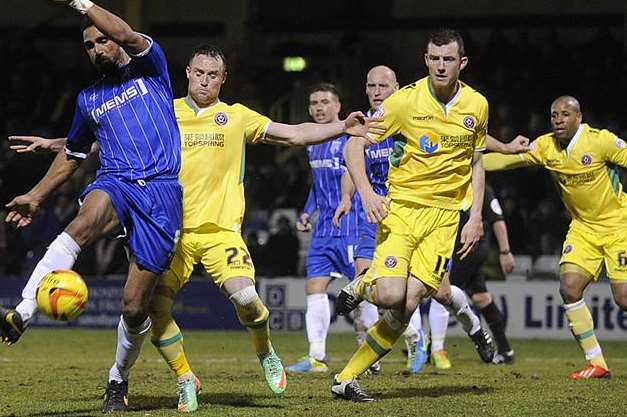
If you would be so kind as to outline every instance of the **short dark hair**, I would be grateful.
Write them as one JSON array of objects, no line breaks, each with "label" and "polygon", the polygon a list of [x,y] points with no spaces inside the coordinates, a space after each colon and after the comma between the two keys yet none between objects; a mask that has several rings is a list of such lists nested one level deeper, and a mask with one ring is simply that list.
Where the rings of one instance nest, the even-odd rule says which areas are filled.
[{"label": "short dark hair", "polygon": [[466,55],[464,43],[463,39],[461,35],[457,30],[444,28],[431,32],[428,38],[427,47],[429,43],[431,43],[437,46],[445,45],[453,42],[457,42],[458,46],[458,50],[460,57],[465,57]]},{"label": "short dark hair", "polygon": [[312,96],[310,95],[317,92],[329,92],[336,96],[339,102],[340,100],[340,95],[339,91],[334,84],[328,83],[319,83],[311,86],[308,91],[308,96]]},{"label": "short dark hair", "polygon": [[86,15],[83,15],[81,19],[80,20],[80,26],[81,33],[88,28],[92,26],[95,26],[94,22]]},{"label": "short dark hair", "polygon": [[210,44],[201,44],[196,47],[191,54],[189,58],[189,63],[198,55],[205,55],[216,59],[220,58],[223,63],[225,73],[227,69],[227,62],[224,54],[222,50],[218,47],[214,45]]}]

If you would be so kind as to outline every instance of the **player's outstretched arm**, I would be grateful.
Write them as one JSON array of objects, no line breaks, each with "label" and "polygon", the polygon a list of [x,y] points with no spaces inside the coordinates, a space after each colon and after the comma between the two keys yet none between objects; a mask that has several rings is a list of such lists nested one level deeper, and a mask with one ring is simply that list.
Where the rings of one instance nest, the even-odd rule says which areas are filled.
[{"label": "player's outstretched arm", "polygon": [[146,50],[150,43],[142,36],[131,28],[124,20],[112,13],[88,0],[71,0],[69,1],[56,1],[60,3],[66,3],[80,13],[88,16],[89,18],[100,31],[120,46],[130,54],[136,55]]},{"label": "player's outstretched arm", "polygon": [[351,137],[347,143],[344,150],[344,156],[349,173],[355,186],[361,197],[363,207],[369,223],[378,223],[384,219],[387,215],[389,206],[389,202],[384,197],[379,195],[373,190],[366,173],[364,152],[368,142],[363,137]]},{"label": "player's outstretched arm", "polygon": [[40,205],[51,193],[67,180],[80,165],[80,161],[73,158],[67,155],[63,152],[59,152],[42,180],[27,193],[17,197],[10,201],[6,206],[10,210],[5,221],[19,227],[27,226],[38,212]]},{"label": "player's outstretched arm", "polygon": [[469,219],[462,229],[460,236],[460,241],[462,246],[457,253],[461,259],[464,259],[470,252],[483,235],[483,224],[482,215],[485,186],[485,173],[482,162],[482,153],[477,151],[473,154],[472,169],[472,190],[473,196]]},{"label": "player's outstretched arm", "polygon": [[483,164],[485,171],[497,171],[514,169],[524,167],[528,165],[528,164],[522,156],[523,155],[505,155],[497,152],[484,155],[483,160]]},{"label": "player's outstretched arm", "polygon": [[345,120],[337,122],[322,124],[309,122],[293,125],[271,122],[267,129],[265,141],[271,143],[295,146],[302,145],[310,145],[324,142],[328,140],[344,134],[365,138],[370,142],[372,142],[369,135],[373,135],[385,133],[385,130],[378,125],[379,119],[365,117],[361,112],[352,112]]},{"label": "player's outstretched arm", "polygon": [[505,143],[499,140],[488,134],[486,136],[486,144],[487,150],[494,152],[498,152],[504,154],[512,154],[523,153],[529,151],[529,145],[530,141],[526,136],[519,135],[510,142],[509,143]]},{"label": "player's outstretched arm", "polygon": [[60,151],[64,148],[68,138],[49,139],[36,136],[9,136],[8,139],[10,143],[10,149],[15,151],[18,153],[55,153]]}]

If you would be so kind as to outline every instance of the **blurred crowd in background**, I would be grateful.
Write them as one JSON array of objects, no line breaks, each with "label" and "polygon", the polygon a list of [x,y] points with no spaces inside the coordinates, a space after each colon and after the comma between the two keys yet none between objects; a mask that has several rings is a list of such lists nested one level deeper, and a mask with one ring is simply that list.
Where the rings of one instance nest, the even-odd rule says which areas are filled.
[{"label": "blurred crowd in background", "polygon": [[[623,108],[611,103],[622,103],[620,91],[624,91],[625,68],[621,33],[601,27],[572,28],[559,32],[548,25],[529,31],[525,28],[506,30],[499,28],[464,32],[471,62],[461,78],[486,95],[490,104],[490,133],[506,142],[521,134],[533,138],[549,131],[549,105],[558,95],[572,94],[581,100],[585,121],[593,126],[609,129],[627,139],[627,122]],[[79,35],[42,40],[45,29],[6,38],[0,44],[1,69],[0,106],[0,216],[6,217],[4,205],[14,197],[29,190],[45,173],[53,155],[17,154],[9,150],[6,137],[12,133],[64,138],[70,124],[77,92],[90,83],[94,74],[82,50]],[[368,108],[364,92],[366,70],[372,65],[385,64],[398,71],[400,85],[407,84],[425,75],[421,49],[403,49],[391,34],[388,44],[385,38],[370,43],[358,36],[346,37],[339,41],[350,54],[351,65],[346,65],[346,56],[337,64],[332,63],[338,52],[330,48],[325,59],[313,60],[305,73],[284,73],[279,65],[259,68],[250,52],[226,51],[229,62],[229,78],[223,94],[223,101],[243,103],[282,122],[306,122],[306,87],[316,81],[335,82],[342,92],[343,111]],[[248,148],[246,178],[247,208],[244,233],[259,276],[302,275],[308,237],[295,231],[295,220],[306,199],[311,179],[305,149],[281,148],[263,145]],[[489,174],[488,179],[502,202],[513,253],[530,255],[559,254],[569,220],[549,175],[540,169],[526,169],[507,173]],[[78,173],[45,203],[38,218],[27,228],[15,230],[0,222],[0,274],[25,276],[30,272],[50,241],[68,224],[78,209],[77,196],[93,178],[99,161],[93,157],[82,165]],[[122,243],[114,239],[102,239],[83,252],[75,269],[86,275],[99,276],[127,271],[126,258]],[[170,69],[176,96],[184,95],[186,87],[184,52],[172,53],[176,43],[162,40],[153,32],[171,58]]]}]

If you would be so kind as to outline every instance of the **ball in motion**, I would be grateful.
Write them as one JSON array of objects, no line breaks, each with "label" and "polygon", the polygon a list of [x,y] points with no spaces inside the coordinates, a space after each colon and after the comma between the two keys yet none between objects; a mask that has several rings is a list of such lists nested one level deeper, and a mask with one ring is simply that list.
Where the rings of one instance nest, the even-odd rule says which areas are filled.
[{"label": "ball in motion", "polygon": [[62,321],[70,321],[75,319],[82,313],[86,306],[88,299],[88,290],[84,281],[80,275],[72,270],[56,270],[50,272],[44,276],[38,287],[36,295],[36,299],[39,309],[47,316],[52,319]]}]

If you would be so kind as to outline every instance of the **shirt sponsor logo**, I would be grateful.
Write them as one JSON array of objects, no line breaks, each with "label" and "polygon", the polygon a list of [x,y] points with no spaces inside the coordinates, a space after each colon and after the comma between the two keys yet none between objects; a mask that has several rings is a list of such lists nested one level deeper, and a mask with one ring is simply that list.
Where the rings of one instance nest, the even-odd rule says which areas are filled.
[{"label": "shirt sponsor logo", "polygon": [[586,154],[585,153],[582,157],[581,162],[584,166],[588,166],[590,165],[592,161],[592,157],[590,155]]},{"label": "shirt sponsor logo", "polygon": [[310,160],[310,165],[312,169],[327,168],[338,169],[340,168],[339,159],[337,158],[334,158],[330,159],[322,159]]},{"label": "shirt sponsor logo", "polygon": [[222,126],[226,125],[228,122],[228,118],[225,112],[218,112],[214,117],[214,121],[217,125]]},{"label": "shirt sponsor logo", "polygon": [[466,128],[470,129],[474,128],[476,122],[475,121],[474,117],[470,116],[465,116],[463,119],[463,124]]},{"label": "shirt sponsor logo", "polygon": [[387,159],[391,153],[391,148],[382,148],[373,150],[367,148],[366,152],[369,158],[372,159],[381,159],[385,158]]},{"label": "shirt sponsor logo", "polygon": [[[101,104],[100,106],[92,110],[91,113],[93,120],[97,123],[104,114],[111,110],[124,105],[136,98],[149,93],[142,79],[135,79],[134,84],[127,88],[119,94]],[[89,100],[95,101],[96,97],[92,94]]]},{"label": "shirt sponsor logo", "polygon": [[465,135],[444,136],[440,136],[439,141],[442,147],[448,149],[453,148],[474,149],[475,134],[467,134]]},{"label": "shirt sponsor logo", "polygon": [[419,146],[422,151],[431,154],[435,152],[436,152],[439,147],[439,144],[430,141],[429,135],[423,135],[419,140]]},{"label": "shirt sponsor logo", "polygon": [[574,186],[581,185],[592,182],[595,178],[595,172],[585,172],[585,173],[574,175],[559,175],[559,181],[562,185],[567,186]]},{"label": "shirt sponsor logo", "polygon": [[221,133],[215,133],[211,132],[209,133],[187,133],[182,135],[183,143],[185,147],[216,147],[223,148],[225,144],[225,135]]},{"label": "shirt sponsor logo", "polygon": [[419,115],[415,116],[412,116],[412,119],[418,121],[429,121],[434,119],[434,116],[430,115]]}]

